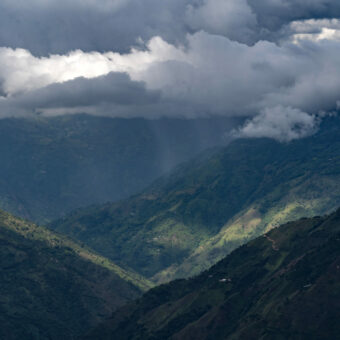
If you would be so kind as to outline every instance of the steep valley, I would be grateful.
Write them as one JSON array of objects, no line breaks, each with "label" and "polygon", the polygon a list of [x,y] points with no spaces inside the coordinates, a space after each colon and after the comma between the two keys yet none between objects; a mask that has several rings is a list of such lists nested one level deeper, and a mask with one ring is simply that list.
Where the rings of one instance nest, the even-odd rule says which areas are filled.
[{"label": "steep valley", "polygon": [[94,327],[101,321],[105,320],[115,309],[136,298],[152,286],[148,281],[136,274],[122,269],[110,261],[71,241],[44,228],[0,211],[0,271],[1,275],[0,286],[0,338],[8,340],[17,339],[73,339]]},{"label": "steep valley", "polygon": [[331,118],[323,123],[319,132],[311,137],[287,143],[279,143],[269,139],[252,139],[236,140],[225,148],[207,152],[191,161],[180,166],[168,175],[161,178],[140,194],[119,202],[77,210],[69,215],[50,224],[50,228],[79,240],[124,267],[132,269],[158,283],[181,277],[188,277],[206,269],[237,247],[278,225],[301,217],[319,215],[331,212],[340,205],[340,124],[338,118]]},{"label": "steep valley", "polygon": [[152,289],[141,298],[117,311],[110,319],[88,334],[84,339],[119,340],[151,340],[160,339],[197,340],[220,339],[228,340],[237,339],[266,339],[270,340],[293,339],[338,339],[340,330],[338,319],[340,308],[340,209],[328,216],[303,219],[284,225],[240,247],[207,271],[192,279],[178,280]]}]

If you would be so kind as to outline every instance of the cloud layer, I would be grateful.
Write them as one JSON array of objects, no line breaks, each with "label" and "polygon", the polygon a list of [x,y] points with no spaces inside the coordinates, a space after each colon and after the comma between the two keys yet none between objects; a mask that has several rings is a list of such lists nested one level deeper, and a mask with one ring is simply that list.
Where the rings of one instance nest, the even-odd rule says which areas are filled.
[{"label": "cloud layer", "polygon": [[247,118],[246,124],[236,131],[234,135],[253,137],[268,136],[285,142],[314,133],[321,115],[338,110],[340,95],[340,2],[328,0],[162,0],[100,0],[53,1],[49,0],[3,0],[0,5],[0,117],[25,116],[35,114],[53,115],[83,112],[99,115],[154,118],[162,116],[180,116],[190,118],[213,115],[240,116]]},{"label": "cloud layer", "polygon": [[137,43],[138,38],[148,41],[155,36],[159,36],[171,43],[184,42],[186,33],[192,34],[202,30],[208,33],[220,35],[245,43],[252,43],[265,39],[276,39],[285,32],[284,27],[293,21],[326,18],[340,18],[340,3],[336,0],[161,0],[57,0],[1,0],[0,5],[0,46],[29,49],[34,55],[64,54],[72,50],[95,51],[102,52],[107,51],[128,52],[131,46]]}]

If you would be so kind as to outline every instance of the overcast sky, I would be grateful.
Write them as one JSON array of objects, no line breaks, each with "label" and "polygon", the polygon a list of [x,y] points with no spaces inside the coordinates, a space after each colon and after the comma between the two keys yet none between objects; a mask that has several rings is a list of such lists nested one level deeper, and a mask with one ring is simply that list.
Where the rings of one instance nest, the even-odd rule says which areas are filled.
[{"label": "overcast sky", "polygon": [[248,119],[244,126],[233,132],[235,136],[261,137],[265,136],[287,141],[309,135],[314,132],[323,116],[340,109],[340,0],[334,0],[1,0],[0,7],[0,117],[84,113],[112,116],[157,118],[161,116],[190,118],[218,115],[234,117],[241,116]]}]

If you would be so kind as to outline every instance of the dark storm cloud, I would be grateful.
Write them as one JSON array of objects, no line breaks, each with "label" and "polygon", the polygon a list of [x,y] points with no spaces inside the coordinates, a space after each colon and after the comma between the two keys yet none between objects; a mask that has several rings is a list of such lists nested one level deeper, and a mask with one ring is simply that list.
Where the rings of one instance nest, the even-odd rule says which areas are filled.
[{"label": "dark storm cloud", "polygon": [[71,50],[78,49],[86,51],[103,51],[112,50],[120,52],[129,50],[131,46],[136,44],[139,37],[147,40],[156,35],[162,35],[172,41],[176,41],[177,37],[181,40],[184,30],[181,12],[185,9],[183,0],[166,0],[162,1],[150,0],[139,1],[135,0],[99,1],[61,0],[57,1],[51,0],[42,1],[36,0],[19,1],[15,0],[9,1],[5,0],[0,2],[0,45],[14,48],[21,47],[29,50],[36,55],[46,55],[50,53],[65,53]]},{"label": "dark storm cloud", "polygon": [[258,20],[260,26],[268,28],[270,30],[275,30],[280,28],[280,26],[288,22],[299,20],[330,18],[336,18],[340,16],[340,3],[335,0],[247,0],[250,7],[257,16]]},{"label": "dark storm cloud", "polygon": [[[96,114],[111,116],[134,116],[135,111],[139,113],[136,115],[144,116],[148,114],[148,110],[159,103],[160,97],[160,91],[147,90],[144,83],[131,80],[127,74],[121,73],[110,73],[110,74],[92,79],[78,78],[62,83],[49,85],[43,88],[14,96],[7,100],[0,101],[0,111],[3,115],[15,113],[18,116],[23,116],[41,114],[53,115],[60,114],[85,112]],[[152,117],[153,112],[150,112],[150,117]]]},{"label": "dark storm cloud", "polygon": [[253,43],[261,39],[274,39],[282,27],[294,20],[302,20],[314,18],[336,18],[340,16],[340,3],[336,0],[205,0],[85,0],[58,0],[28,0],[24,1],[14,0],[3,0],[0,4],[0,45],[15,48],[19,47],[27,49],[36,55],[46,55],[50,53],[65,53],[71,50],[78,49],[85,51],[97,50],[101,52],[111,50],[119,52],[128,51],[131,46],[136,44],[139,37],[146,41],[157,35],[172,43],[185,42],[185,33],[192,33],[202,30],[212,34],[219,34],[241,42]]},{"label": "dark storm cloud", "polygon": [[281,38],[285,38],[293,32],[287,26],[294,21],[302,21],[312,19],[325,19],[340,18],[340,2],[335,0],[247,0],[249,5],[254,13],[256,13],[257,21],[257,34],[256,39],[270,39],[274,41]]}]

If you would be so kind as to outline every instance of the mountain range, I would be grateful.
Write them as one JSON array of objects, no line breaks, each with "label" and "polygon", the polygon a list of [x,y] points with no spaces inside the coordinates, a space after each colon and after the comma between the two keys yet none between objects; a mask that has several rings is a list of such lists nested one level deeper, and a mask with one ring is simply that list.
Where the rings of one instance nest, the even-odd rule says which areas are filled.
[{"label": "mountain range", "polygon": [[0,157],[2,164],[0,171],[0,208],[38,223],[43,224],[77,208],[93,204],[98,204],[125,198],[141,190],[162,174],[206,148],[214,145],[224,143],[224,133],[234,126],[233,120],[226,118],[200,119],[158,119],[154,120],[109,118],[84,115],[73,115],[56,117],[40,117],[25,119],[0,119]]},{"label": "mountain range", "polygon": [[[304,218],[310,216],[329,214],[340,205],[340,118],[328,117],[314,136],[282,144],[271,139],[237,139],[222,147],[216,146],[206,150],[160,177],[137,194],[116,202],[93,205],[76,210],[42,227],[0,210],[1,275],[0,286],[0,339],[73,339],[87,335],[87,339],[202,339],[220,338],[237,339],[306,339],[333,338],[338,332],[336,317],[339,306],[338,267],[338,248],[340,211],[324,217]],[[50,143],[55,146],[56,153],[42,153],[42,124],[51,124],[50,119],[22,122],[25,139],[1,146],[3,154],[13,155],[14,147],[27,147],[20,157],[21,163],[5,164],[3,172],[22,167],[19,179],[29,179],[29,173],[36,174],[38,163],[53,170],[45,182],[33,175],[21,197],[14,195],[12,201],[3,200],[8,192],[19,191],[24,182],[19,181],[14,185],[15,174],[3,181],[2,204],[9,203],[10,210],[35,212],[37,220],[47,220],[80,203],[83,198],[62,202],[62,195],[53,189],[55,176],[76,173],[77,165],[97,165],[101,149],[103,158],[107,157],[106,143],[97,145],[94,153],[78,160],[76,156],[88,148],[90,144],[76,144],[90,140],[89,131],[96,131],[95,124],[86,125],[87,116],[55,118],[57,135],[67,126],[71,126],[69,136]],[[83,178],[71,182],[67,189],[75,193]],[[36,134],[27,134],[26,128],[38,125]],[[21,124],[5,119],[2,124],[14,124],[16,129]],[[53,196],[60,202],[53,214]],[[77,134],[80,123],[87,126]],[[183,158],[189,157],[190,144]],[[27,142],[27,136],[36,141],[31,144]],[[57,167],[65,163],[64,173]],[[135,160],[139,170],[143,162]],[[102,134],[104,123],[97,132]],[[129,190],[137,190],[133,183]],[[118,157],[117,148],[112,153]]]},{"label": "mountain range", "polygon": [[303,219],[283,225],[240,247],[210,269],[189,280],[181,279],[152,289],[141,298],[115,312],[111,318],[91,332],[84,339],[154,340],[159,339],[197,340],[220,339],[267,339],[273,340],[290,339],[294,340],[311,339],[338,339],[340,332],[339,314],[340,304],[340,209],[328,216]]},{"label": "mountain range", "polygon": [[0,340],[340,340],[340,0],[0,0]]},{"label": "mountain range", "polygon": [[169,174],[157,180],[142,192],[126,200],[77,210],[65,217],[51,223],[49,227],[84,243],[102,255],[109,258],[124,268],[129,268],[158,283],[181,277],[189,277],[198,273],[215,263],[237,247],[281,224],[302,217],[320,215],[331,212],[340,205],[340,119],[333,117],[325,120],[318,133],[310,137],[286,143],[280,143],[270,139],[239,139],[225,147],[207,151],[189,162],[182,164]]}]

